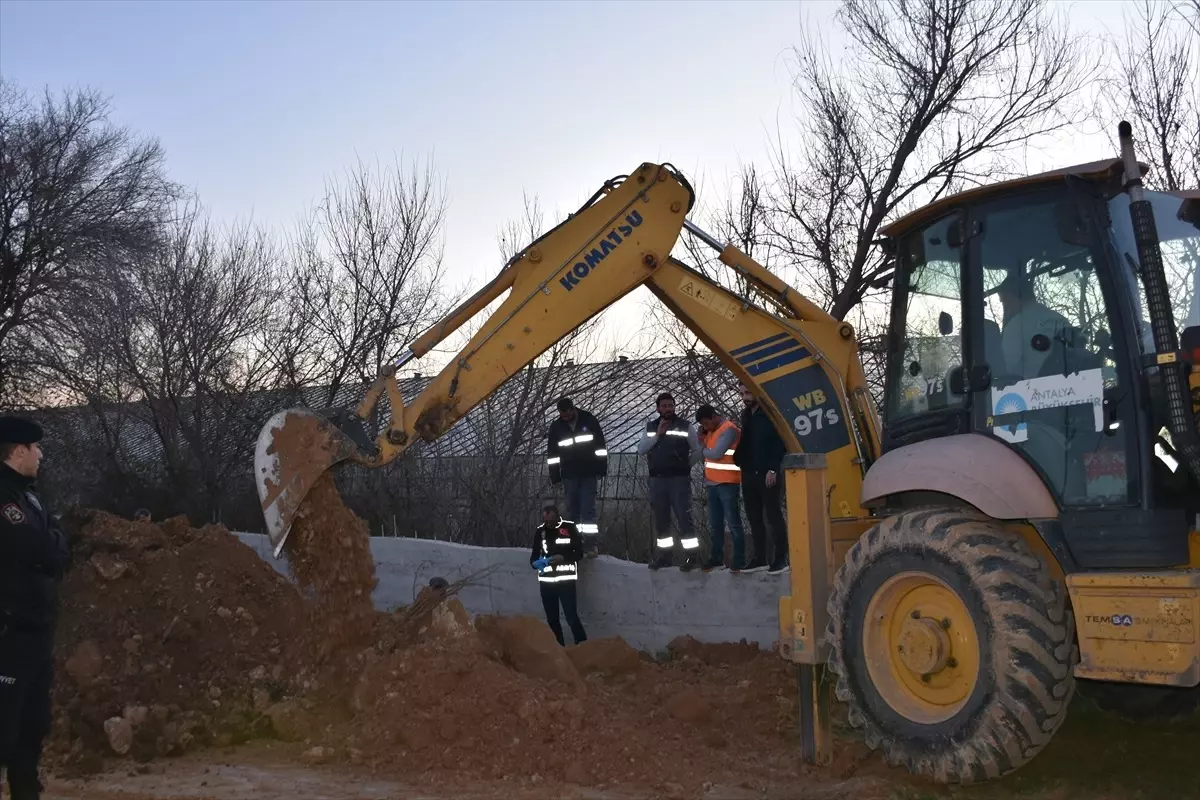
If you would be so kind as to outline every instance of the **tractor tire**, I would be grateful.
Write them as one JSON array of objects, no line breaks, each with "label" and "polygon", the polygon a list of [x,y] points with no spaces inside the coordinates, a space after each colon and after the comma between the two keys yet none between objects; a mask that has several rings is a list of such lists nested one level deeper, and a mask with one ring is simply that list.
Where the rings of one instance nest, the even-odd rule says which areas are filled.
[{"label": "tractor tire", "polygon": [[848,718],[871,749],[881,750],[889,763],[942,783],[972,783],[1012,773],[1044,748],[1064,720],[1076,685],[1072,670],[1079,656],[1066,590],[1022,539],[987,517],[970,510],[935,508],[901,512],[869,530],[852,546],[836,576],[829,601],[829,665],[836,677],[836,697],[848,705]]}]

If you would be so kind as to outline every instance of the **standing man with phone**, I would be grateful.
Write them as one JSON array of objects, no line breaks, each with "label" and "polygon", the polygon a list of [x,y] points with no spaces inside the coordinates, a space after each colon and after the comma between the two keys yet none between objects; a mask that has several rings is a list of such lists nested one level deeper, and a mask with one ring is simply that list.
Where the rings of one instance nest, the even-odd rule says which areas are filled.
[{"label": "standing man with phone", "polygon": [[684,557],[681,570],[688,571],[698,566],[699,539],[695,533],[691,515],[691,466],[700,459],[700,448],[697,436],[687,422],[676,415],[674,398],[668,393],[662,393],[656,400],[657,417],[648,422],[638,445],[638,454],[648,457],[649,497],[653,512],[656,535],[655,554],[648,567],[656,570],[673,565],[676,540],[671,528],[672,513],[680,533],[678,541]]}]

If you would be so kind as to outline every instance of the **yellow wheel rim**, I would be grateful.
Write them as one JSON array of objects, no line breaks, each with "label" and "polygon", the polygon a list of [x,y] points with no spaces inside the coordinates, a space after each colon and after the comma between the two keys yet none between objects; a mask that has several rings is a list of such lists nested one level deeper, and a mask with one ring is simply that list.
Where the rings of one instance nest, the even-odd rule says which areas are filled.
[{"label": "yellow wheel rim", "polygon": [[892,709],[914,722],[932,724],[948,719],[961,710],[973,692],[979,675],[980,651],[975,625],[964,603],[948,585],[934,576],[919,572],[904,572],[891,577],[876,591],[868,606],[863,627],[863,648],[870,680]]}]

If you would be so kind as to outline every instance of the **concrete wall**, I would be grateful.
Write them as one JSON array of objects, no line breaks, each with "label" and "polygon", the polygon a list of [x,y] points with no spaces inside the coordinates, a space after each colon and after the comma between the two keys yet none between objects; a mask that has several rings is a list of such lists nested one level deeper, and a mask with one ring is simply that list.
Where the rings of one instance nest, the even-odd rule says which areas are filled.
[{"label": "concrete wall", "polygon": [[[658,651],[676,636],[688,634],[703,642],[736,642],[744,638],[768,649],[777,638],[778,597],[788,592],[789,573],[736,575],[728,571],[682,573],[677,569],[653,572],[644,565],[602,555],[581,565],[578,590],[580,617],[590,638],[619,635],[637,649]],[[490,567],[491,571],[458,595],[470,614],[530,615],[544,619],[536,577],[529,565],[529,549],[486,548],[429,540],[372,537],[371,545],[379,581],[373,596],[376,607],[385,612],[412,602],[418,590],[436,575],[453,582]],[[284,575],[289,575],[285,559],[274,560],[265,535],[238,533],[239,537]],[[571,637],[564,623],[568,644]]]}]

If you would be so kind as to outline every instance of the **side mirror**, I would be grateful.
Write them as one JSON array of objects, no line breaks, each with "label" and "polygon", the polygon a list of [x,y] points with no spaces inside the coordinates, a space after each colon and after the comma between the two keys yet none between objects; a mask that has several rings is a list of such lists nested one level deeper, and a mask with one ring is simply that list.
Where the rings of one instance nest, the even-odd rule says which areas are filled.
[{"label": "side mirror", "polygon": [[939,332],[945,336],[953,333],[953,319],[949,313],[943,311],[939,314],[938,323]]}]

